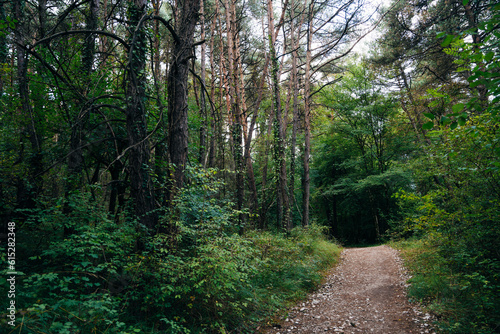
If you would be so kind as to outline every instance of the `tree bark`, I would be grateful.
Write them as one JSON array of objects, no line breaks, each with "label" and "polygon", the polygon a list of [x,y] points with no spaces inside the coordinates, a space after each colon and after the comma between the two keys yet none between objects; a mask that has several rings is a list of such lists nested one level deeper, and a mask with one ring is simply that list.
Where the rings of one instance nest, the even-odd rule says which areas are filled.
[{"label": "tree bark", "polygon": [[247,173],[248,185],[250,189],[251,199],[251,205],[250,205],[252,213],[259,213],[259,203],[257,190],[252,160],[251,155],[251,143],[256,122],[258,116],[258,112],[262,101],[265,79],[267,75],[267,71],[269,62],[269,58],[266,52],[265,57],[265,63],[261,78],[260,84],[258,88],[258,96],[257,101],[255,105],[254,111],[248,132],[246,136],[245,143],[245,159],[247,167]]},{"label": "tree bark", "polygon": [[[14,37],[17,44],[16,52],[17,58],[17,77],[18,91],[21,103],[22,127],[22,135],[27,138],[31,147],[31,151],[27,160],[28,164],[27,179],[19,182],[25,183],[18,191],[18,197],[17,199],[19,208],[35,208],[35,198],[41,193],[43,182],[40,174],[43,170],[42,141],[42,137],[37,131],[36,124],[39,124],[37,115],[33,109],[30,94],[28,78],[28,56],[23,46],[25,45],[24,26],[24,0],[16,0],[14,3],[14,14],[17,21],[17,26]],[[22,148],[20,154],[24,154]],[[21,159],[25,158],[21,156]]]},{"label": "tree bark", "polygon": [[260,213],[260,224],[259,228],[263,231],[266,227],[268,207],[271,205],[268,205],[267,193],[268,175],[268,166],[270,146],[270,141],[267,140],[267,138],[271,138],[273,119],[274,115],[272,110],[267,124],[268,125],[267,130],[267,135],[264,153],[263,156],[263,160],[262,166],[263,164],[262,175],[262,185],[261,187],[263,195],[262,203]]},{"label": "tree bark", "polygon": [[286,162],[285,158],[284,141],[284,132],[281,108],[281,102],[279,76],[279,65],[275,47],[276,43],[276,38],[274,26],[274,20],[272,0],[268,0],[268,33],[271,67],[271,78],[273,85],[274,123],[273,129],[274,137],[274,157],[276,168],[278,201],[277,205],[278,213],[278,226],[286,231],[291,230],[290,221],[290,209],[287,190]]},{"label": "tree bark", "polygon": [[[232,145],[236,176],[236,186],[237,210],[242,210],[243,206],[244,196],[243,158],[243,151],[242,140],[243,140],[241,103],[242,101],[240,88],[240,79],[238,73],[238,62],[237,57],[239,45],[238,44],[236,15],[235,0],[225,1],[228,53],[228,78],[230,99],[231,129]],[[239,220],[240,230],[243,223],[243,215],[239,215]]]},{"label": "tree bark", "polygon": [[[218,6],[218,2],[216,2],[216,10],[215,15],[212,19],[210,27],[211,34],[210,43],[210,59],[211,81],[211,88],[210,93],[211,101],[215,104],[216,78],[215,72],[216,73],[214,56],[215,48],[215,42],[217,17],[219,16]],[[209,146],[208,161],[208,167],[215,167],[216,153],[216,126],[215,117],[216,119],[215,110],[213,104],[212,104],[211,108],[211,112],[212,112],[210,121],[211,133]]]},{"label": "tree bark", "polygon": [[305,97],[304,114],[304,148],[303,163],[304,167],[303,182],[303,198],[302,226],[306,228],[309,224],[309,214],[310,192],[310,170],[309,166],[310,154],[310,118],[311,96],[310,82],[311,80],[311,58],[313,23],[313,17],[314,1],[312,1],[309,7],[308,18],[307,43],[306,55],[305,84],[304,93]]},{"label": "tree bark", "polygon": [[[199,148],[199,161],[201,165],[205,168],[207,164],[207,157],[208,159],[207,150],[207,132],[208,114],[206,108],[206,100],[205,93],[206,93],[204,89],[206,80],[206,43],[201,44],[200,67],[200,72],[201,84],[202,86],[200,92],[200,115],[202,120],[200,129]],[[200,23],[201,35],[200,37],[203,42],[205,39],[205,24],[204,5],[204,1],[200,0]]]},{"label": "tree bark", "polygon": [[130,37],[130,48],[128,57],[127,78],[127,97],[126,120],[128,143],[130,148],[129,167],[131,186],[131,195],[134,200],[135,212],[140,223],[147,227],[151,232],[155,233],[158,217],[155,208],[155,196],[150,171],[150,151],[147,130],[145,103],[146,99],[146,80],[145,76],[146,56],[148,47],[144,24],[146,9],[146,0],[129,1],[130,29],[132,33]]},{"label": "tree bark", "polygon": [[[0,34],[0,62],[2,63],[7,62],[8,50],[7,38],[7,34]],[[0,2],[0,21],[4,21],[5,23],[6,17],[4,5],[4,2]],[[4,84],[4,74],[2,70],[0,73],[0,96],[3,96]]]},{"label": "tree bark", "polygon": [[[298,75],[298,57],[297,50],[299,46],[299,38],[295,37],[295,6],[295,1],[292,0],[291,6],[290,29],[290,35],[292,51],[291,85],[292,87],[293,101],[292,108],[293,112],[292,127],[292,133],[290,145],[290,182],[289,187],[290,205],[292,208],[295,201],[295,184],[296,162],[296,146],[299,118],[299,107],[298,98],[299,94]],[[297,34],[299,37],[301,33],[300,29],[303,25],[304,15],[302,15],[302,19],[297,28],[298,30]],[[290,223],[293,227],[293,214],[290,217]]]},{"label": "tree bark", "polygon": [[188,89],[189,62],[193,55],[193,48],[194,32],[199,16],[200,0],[184,0],[177,3],[177,13],[174,32],[173,30],[173,41],[174,39],[170,69],[168,76],[168,145],[170,157],[170,162],[174,165],[173,182],[169,194],[170,201],[174,198],[178,190],[183,187],[184,179],[184,172],[186,167],[188,150],[188,103],[187,105]]},{"label": "tree bark", "polygon": [[[66,196],[71,192],[78,190],[83,186],[83,179],[82,175],[84,159],[82,150],[83,136],[83,131],[85,120],[89,112],[85,103],[80,97],[74,96],[75,105],[80,107],[80,109],[71,121],[70,150],[68,156],[68,183],[66,187]],[[81,77],[81,84],[83,88],[82,96],[87,96],[90,90],[90,86],[92,70],[95,57],[95,34],[90,33],[86,35],[83,47],[80,71]],[[89,7],[86,17],[86,28],[89,30],[96,30],[98,25],[99,4],[99,0],[90,0]]]}]

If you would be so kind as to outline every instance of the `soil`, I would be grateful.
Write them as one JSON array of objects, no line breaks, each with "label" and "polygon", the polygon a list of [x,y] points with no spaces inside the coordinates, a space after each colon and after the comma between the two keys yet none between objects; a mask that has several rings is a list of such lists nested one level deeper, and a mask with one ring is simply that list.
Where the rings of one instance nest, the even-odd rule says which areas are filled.
[{"label": "soil", "polygon": [[406,294],[407,282],[409,277],[404,270],[402,263],[397,251],[385,245],[376,247],[362,248],[348,248],[343,251],[339,265],[328,275],[324,284],[305,301],[298,304],[288,311],[287,318],[272,327],[264,329],[260,333],[273,334],[298,333],[373,333],[386,334],[435,333],[430,324],[431,316],[420,311],[417,305],[409,304]]}]

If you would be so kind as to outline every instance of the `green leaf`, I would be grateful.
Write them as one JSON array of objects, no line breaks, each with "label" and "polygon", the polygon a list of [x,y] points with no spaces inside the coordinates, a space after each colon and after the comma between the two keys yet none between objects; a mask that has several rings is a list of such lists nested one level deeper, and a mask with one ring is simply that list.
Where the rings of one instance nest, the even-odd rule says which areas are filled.
[{"label": "green leaf", "polygon": [[478,81],[471,82],[470,85],[471,88],[474,88],[478,86],[482,83],[480,80],[476,80]]},{"label": "green leaf", "polygon": [[453,40],[455,36],[453,35],[447,35],[445,39],[441,45],[443,47],[447,47]]},{"label": "green leaf", "polygon": [[487,62],[490,62],[494,56],[494,52],[493,51],[489,51],[491,52],[487,53],[485,57],[484,56],[484,60]]},{"label": "green leaf", "polygon": [[457,128],[458,124],[456,121],[454,122],[452,122],[450,126],[450,129],[453,130]]},{"label": "green leaf", "polygon": [[463,0],[462,2],[463,6],[467,6],[469,2],[469,0]]},{"label": "green leaf", "polygon": [[434,126],[434,124],[431,120],[430,122],[424,123],[422,126],[423,129],[425,130],[429,130],[433,128]]},{"label": "green leaf", "polygon": [[452,108],[452,109],[454,113],[458,113],[462,111],[464,109],[464,105],[463,103],[459,103],[455,105]]},{"label": "green leaf", "polygon": [[441,120],[441,124],[444,125],[446,125],[451,123],[451,119],[450,121],[449,117],[445,116],[442,116],[440,122]]},{"label": "green leaf", "polygon": [[480,62],[482,59],[482,54],[481,54],[477,53],[479,54],[474,54],[470,56],[470,59],[474,61],[475,62]]},{"label": "green leaf", "polygon": [[429,119],[434,120],[435,118],[435,116],[431,113],[424,113],[424,116]]}]

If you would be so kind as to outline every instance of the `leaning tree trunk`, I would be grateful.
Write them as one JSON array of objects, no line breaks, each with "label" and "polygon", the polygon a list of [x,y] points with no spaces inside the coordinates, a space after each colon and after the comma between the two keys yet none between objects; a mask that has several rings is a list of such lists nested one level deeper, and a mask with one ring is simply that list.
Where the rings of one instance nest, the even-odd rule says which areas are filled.
[{"label": "leaning tree trunk", "polygon": [[146,9],[146,0],[136,0],[129,2],[130,28],[131,32],[127,74],[127,98],[126,119],[128,142],[130,148],[129,165],[131,188],[131,194],[134,201],[135,211],[140,223],[147,227],[150,231],[155,231],[158,219],[158,215],[154,212],[155,206],[155,200],[152,181],[149,170],[150,158],[150,150],[147,135],[147,127],[145,111],[146,87],[145,69],[146,65],[146,56],[148,45],[144,25]]},{"label": "leaning tree trunk", "polygon": [[186,167],[188,148],[188,106],[187,102],[188,92],[188,87],[189,61],[193,56],[193,46],[194,32],[199,16],[200,0],[182,0],[177,3],[177,20],[175,23],[175,27],[172,31],[174,43],[172,53],[170,68],[168,75],[168,148],[170,156],[170,162],[174,165],[173,182],[169,193],[170,201],[174,198],[178,189],[182,188],[184,180],[184,172]]}]

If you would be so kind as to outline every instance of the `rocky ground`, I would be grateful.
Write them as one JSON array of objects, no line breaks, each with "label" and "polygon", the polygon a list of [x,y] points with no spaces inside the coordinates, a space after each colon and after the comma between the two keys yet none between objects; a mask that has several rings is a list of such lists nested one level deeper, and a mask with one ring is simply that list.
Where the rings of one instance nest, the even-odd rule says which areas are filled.
[{"label": "rocky ground", "polygon": [[405,294],[407,277],[404,271],[397,251],[387,246],[345,249],[342,254],[340,264],[333,270],[319,290],[310,295],[308,299],[289,310],[287,318],[279,324],[275,324],[270,328],[262,329],[261,333],[272,334],[299,333],[369,333],[392,334],[421,333],[434,333],[430,325],[432,320],[430,315],[420,312],[418,307],[409,303]]}]

